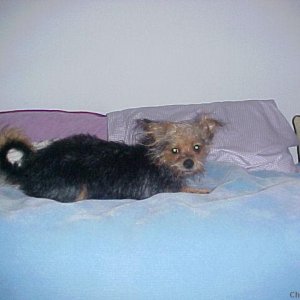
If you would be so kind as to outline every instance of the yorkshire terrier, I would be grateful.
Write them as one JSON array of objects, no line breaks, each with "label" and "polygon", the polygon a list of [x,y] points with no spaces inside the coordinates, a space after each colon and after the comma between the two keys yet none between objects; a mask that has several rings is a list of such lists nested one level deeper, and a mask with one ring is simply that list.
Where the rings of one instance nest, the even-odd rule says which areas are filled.
[{"label": "yorkshire terrier", "polygon": [[[187,187],[186,178],[190,175],[204,171],[204,160],[207,154],[207,147],[211,142],[217,128],[223,124],[207,115],[188,121],[176,122],[139,120],[138,125],[143,130],[137,144],[129,145],[119,142],[105,141],[93,136],[81,134],[68,137],[54,142],[42,149],[35,150],[28,138],[15,129],[3,129],[0,138],[0,170],[6,175],[6,179],[9,183],[18,185],[27,195],[42,198],[47,198],[62,202],[72,202],[87,199],[144,199],[159,193],[168,192],[209,193],[209,190]],[[8,154],[13,148],[22,154],[22,158],[18,163],[8,160]]]}]

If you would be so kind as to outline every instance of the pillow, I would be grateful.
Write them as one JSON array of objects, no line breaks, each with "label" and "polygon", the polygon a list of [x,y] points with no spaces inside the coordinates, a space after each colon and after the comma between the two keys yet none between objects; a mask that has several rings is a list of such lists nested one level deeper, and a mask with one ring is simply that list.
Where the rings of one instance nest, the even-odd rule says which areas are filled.
[{"label": "pillow", "polygon": [[8,111],[0,112],[0,128],[6,126],[19,128],[34,142],[39,142],[45,140],[50,140],[63,138],[73,134],[86,133],[97,136],[103,139],[107,139],[107,117],[98,113],[86,112],[75,112],[55,110],[18,110],[16,111]]},{"label": "pillow", "polygon": [[135,131],[136,119],[145,118],[157,120],[163,120],[178,121],[190,119],[199,114],[205,113],[223,122],[225,126],[218,130],[213,141],[210,152],[207,158],[209,160],[231,162],[252,171],[257,170],[270,170],[286,172],[295,172],[296,170],[293,160],[288,148],[297,144],[297,139],[290,125],[278,109],[274,100],[249,100],[245,101],[234,101],[184,105],[176,105],[156,107],[137,108],[114,112],[108,114],[108,140],[121,141],[131,144],[136,142],[136,135],[139,133]]}]

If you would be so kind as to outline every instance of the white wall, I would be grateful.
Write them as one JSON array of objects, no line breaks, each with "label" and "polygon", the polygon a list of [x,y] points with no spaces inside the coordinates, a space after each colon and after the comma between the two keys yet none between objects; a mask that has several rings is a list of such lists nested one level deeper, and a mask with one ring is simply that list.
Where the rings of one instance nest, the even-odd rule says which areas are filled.
[{"label": "white wall", "polygon": [[180,0],[101,0],[0,0],[0,110],[32,108],[51,108],[105,112],[129,107],[245,99],[275,99],[289,121],[293,115],[300,112],[300,0],[202,0],[196,1]]}]

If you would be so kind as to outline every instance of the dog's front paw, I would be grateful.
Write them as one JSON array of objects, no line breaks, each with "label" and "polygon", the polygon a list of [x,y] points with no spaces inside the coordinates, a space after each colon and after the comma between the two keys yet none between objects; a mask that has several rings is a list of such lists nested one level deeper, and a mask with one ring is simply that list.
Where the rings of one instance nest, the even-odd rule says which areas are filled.
[{"label": "dog's front paw", "polygon": [[206,194],[210,193],[210,190],[208,189],[202,189],[190,187],[183,187],[181,190],[181,192],[191,193],[200,194]]}]

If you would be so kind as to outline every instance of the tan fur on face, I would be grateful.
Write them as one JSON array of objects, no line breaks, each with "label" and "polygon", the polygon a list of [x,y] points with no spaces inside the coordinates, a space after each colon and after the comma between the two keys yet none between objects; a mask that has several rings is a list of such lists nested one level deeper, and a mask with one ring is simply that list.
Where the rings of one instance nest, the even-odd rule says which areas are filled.
[{"label": "tan fur on face", "polygon": [[[174,142],[166,147],[161,153],[158,161],[162,164],[166,164],[174,168],[179,172],[191,172],[189,173],[204,172],[203,161],[207,154],[206,145],[203,144],[188,136],[181,140],[179,136]],[[188,171],[184,166],[184,161],[188,159],[192,160],[194,162],[194,166]],[[195,144],[201,146],[201,150],[197,152],[194,149]],[[178,149],[178,153],[173,153],[171,149]]]},{"label": "tan fur on face", "polygon": [[21,129],[15,128],[5,127],[1,129],[0,134],[0,147],[4,146],[8,141],[13,141],[11,140],[23,142],[24,143],[31,148],[33,148],[30,139],[23,133]]},{"label": "tan fur on face", "polygon": [[[202,116],[190,121],[176,122],[159,122],[146,120],[143,124],[144,133],[146,138],[146,144],[149,148],[153,160],[158,164],[165,164],[171,167],[179,174],[189,174],[204,171],[203,162],[207,154],[207,148],[213,137],[217,127],[221,126],[220,122],[207,116]],[[192,160],[194,164],[192,168],[188,168],[183,164],[187,160]],[[199,151],[194,150],[195,145],[200,147]],[[177,149],[179,153],[173,153],[172,149]]]},{"label": "tan fur on face", "polygon": [[[165,133],[164,139],[168,141],[163,151],[159,154],[158,160],[160,164],[165,164],[173,168],[180,173],[183,172],[195,173],[204,171],[203,165],[203,161],[207,154],[206,145],[198,126],[196,123],[189,124],[183,123],[179,124],[173,123],[168,129]],[[184,166],[184,161],[188,159],[192,160],[194,164],[193,168],[187,170]],[[194,146],[197,145],[200,147],[200,151],[195,151]],[[179,153],[173,153],[171,149],[177,149]]]}]

